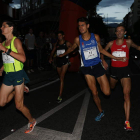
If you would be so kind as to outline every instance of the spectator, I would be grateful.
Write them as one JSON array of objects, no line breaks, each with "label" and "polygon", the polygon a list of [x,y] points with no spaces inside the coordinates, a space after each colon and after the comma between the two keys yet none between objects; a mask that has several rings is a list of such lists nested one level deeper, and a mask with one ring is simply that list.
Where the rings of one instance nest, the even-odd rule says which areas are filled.
[{"label": "spectator", "polygon": [[29,32],[30,33],[26,34],[25,39],[25,43],[27,50],[27,70],[28,68],[27,73],[31,74],[29,73],[34,72],[33,67],[33,62],[35,55],[35,46],[37,46],[35,40],[35,34],[34,36],[33,31],[30,27]]}]

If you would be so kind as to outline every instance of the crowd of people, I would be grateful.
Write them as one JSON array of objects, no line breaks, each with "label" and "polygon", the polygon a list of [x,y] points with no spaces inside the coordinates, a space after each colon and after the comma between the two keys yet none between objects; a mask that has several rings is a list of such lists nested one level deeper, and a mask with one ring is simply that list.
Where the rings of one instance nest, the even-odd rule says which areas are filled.
[{"label": "crowd of people", "polygon": [[52,32],[50,34],[42,31],[39,32],[38,35],[35,36],[35,35],[32,28],[29,28],[28,33],[24,35],[21,35],[21,34],[18,30],[17,35],[17,39],[18,37],[21,41],[23,45],[23,48],[25,52],[26,58],[27,59],[25,65],[25,69],[26,69],[28,74],[33,73],[37,67],[38,70],[42,70],[46,69],[48,70],[52,67],[49,62],[49,57],[52,50],[54,46],[54,45],[57,41],[56,33]]},{"label": "crowd of people", "polygon": [[[93,99],[99,111],[99,113],[95,119],[95,121],[100,121],[105,114],[105,112],[102,108],[101,101],[99,97],[97,88],[96,81],[98,82],[102,92],[107,96],[111,94],[110,88],[114,88],[119,79],[123,88],[124,98],[124,112],[125,116],[124,129],[127,131],[133,131],[129,121],[130,111],[130,102],[131,80],[131,74],[130,70],[128,66],[129,52],[129,48],[132,47],[137,48],[135,49],[140,50],[140,47],[135,44],[131,39],[125,39],[124,36],[126,33],[124,25],[119,25],[116,29],[116,40],[109,42],[106,46],[104,50],[101,42],[99,35],[89,32],[89,22],[87,18],[82,17],[77,20],[79,30],[81,34],[74,39],[74,43],[72,45],[70,42],[66,41],[64,37],[65,35],[63,31],[59,31],[57,34],[57,38],[50,39],[50,38],[46,33],[46,35],[41,31],[37,39],[34,34],[32,29],[29,29],[29,33],[25,35],[24,41],[20,36],[14,37],[14,26],[13,22],[8,21],[4,21],[1,28],[2,32],[6,39],[0,45],[0,49],[2,53],[3,64],[0,70],[0,73],[5,72],[4,80],[0,89],[0,106],[4,106],[14,98],[15,98],[15,102],[16,108],[22,112],[23,114],[29,121],[28,127],[25,131],[25,133],[29,133],[33,131],[36,121],[32,116],[28,108],[24,104],[24,84],[30,80],[23,69],[23,63],[27,62],[27,71],[30,75],[30,73],[34,72],[34,61],[36,57],[37,66],[39,70],[44,70],[44,64],[48,61],[47,63],[53,63],[53,57],[56,51],[56,66],[58,74],[60,78],[60,91],[57,100],[59,104],[62,100],[62,96],[64,84],[64,80],[65,74],[68,68],[69,62],[69,54],[79,47],[81,65],[80,69],[84,76],[88,86],[93,96]],[[106,70],[108,66],[104,59],[104,55],[111,58],[111,68],[110,83],[106,75]],[[49,47],[49,56],[44,49],[47,50]],[[106,50],[111,49],[111,54]]]}]

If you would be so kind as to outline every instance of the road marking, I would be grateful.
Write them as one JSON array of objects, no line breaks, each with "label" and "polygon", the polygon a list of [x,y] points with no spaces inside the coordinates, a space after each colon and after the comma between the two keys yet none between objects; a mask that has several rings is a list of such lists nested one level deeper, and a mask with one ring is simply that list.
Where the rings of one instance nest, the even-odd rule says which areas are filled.
[{"label": "road marking", "polygon": [[37,120],[37,123],[39,123],[41,122],[50,116],[64,107],[82,95],[85,94],[85,95],[82,106],[81,107],[80,112],[73,131],[72,134],[67,133],[53,130],[36,126],[35,125],[34,131],[28,134],[25,134],[24,131],[25,130],[27,126],[24,126],[16,131],[12,134],[3,139],[4,140],[26,140],[24,139],[31,140],[80,140],[81,138],[83,129],[86,116],[88,106],[90,97],[90,94],[87,89],[85,89],[66,101],[59,105],[53,109],[47,112],[35,120]]},{"label": "road marking", "polygon": [[44,87],[52,84],[60,80],[59,78],[53,81],[43,85],[36,88],[31,89],[29,92],[31,92]]}]

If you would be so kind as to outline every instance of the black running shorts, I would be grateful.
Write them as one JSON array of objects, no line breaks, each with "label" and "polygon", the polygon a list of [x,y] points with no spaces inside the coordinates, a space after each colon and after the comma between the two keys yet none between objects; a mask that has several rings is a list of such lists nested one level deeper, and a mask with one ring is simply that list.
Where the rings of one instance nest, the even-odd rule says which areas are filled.
[{"label": "black running shorts", "polygon": [[131,72],[129,67],[127,66],[125,67],[111,67],[111,73],[110,77],[111,77],[117,80],[119,79],[126,78],[130,78],[131,76]]},{"label": "black running shorts", "polygon": [[81,67],[80,69],[84,75],[91,75],[95,77],[96,78],[97,78],[105,74],[105,70],[102,65],[103,64],[99,63],[98,64],[93,66],[87,67]]},{"label": "black running shorts", "polygon": [[68,58],[58,57],[56,59],[56,67],[62,67],[64,65],[69,64],[69,59]]}]

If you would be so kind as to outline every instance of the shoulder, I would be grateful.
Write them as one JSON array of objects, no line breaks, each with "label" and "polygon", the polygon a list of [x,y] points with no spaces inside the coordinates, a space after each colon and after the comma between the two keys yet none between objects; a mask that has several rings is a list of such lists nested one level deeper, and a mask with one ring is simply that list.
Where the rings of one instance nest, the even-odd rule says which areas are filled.
[{"label": "shoulder", "polygon": [[26,34],[25,37],[26,40],[29,36],[29,34]]},{"label": "shoulder", "polygon": [[18,46],[20,43],[21,45],[21,43],[20,39],[16,38],[14,40],[14,45]]},{"label": "shoulder", "polygon": [[113,44],[115,40],[108,42],[107,46],[111,47]]},{"label": "shoulder", "polygon": [[97,41],[97,42],[100,41],[100,38],[98,34],[94,34],[95,38]]},{"label": "shoulder", "polygon": [[113,45],[113,44],[115,40],[111,41],[107,44]]},{"label": "shoulder", "polygon": [[75,41],[78,41],[79,43],[79,37],[78,35],[75,39]]},{"label": "shoulder", "polygon": [[132,42],[132,40],[130,39],[126,39],[126,43],[131,44]]}]

